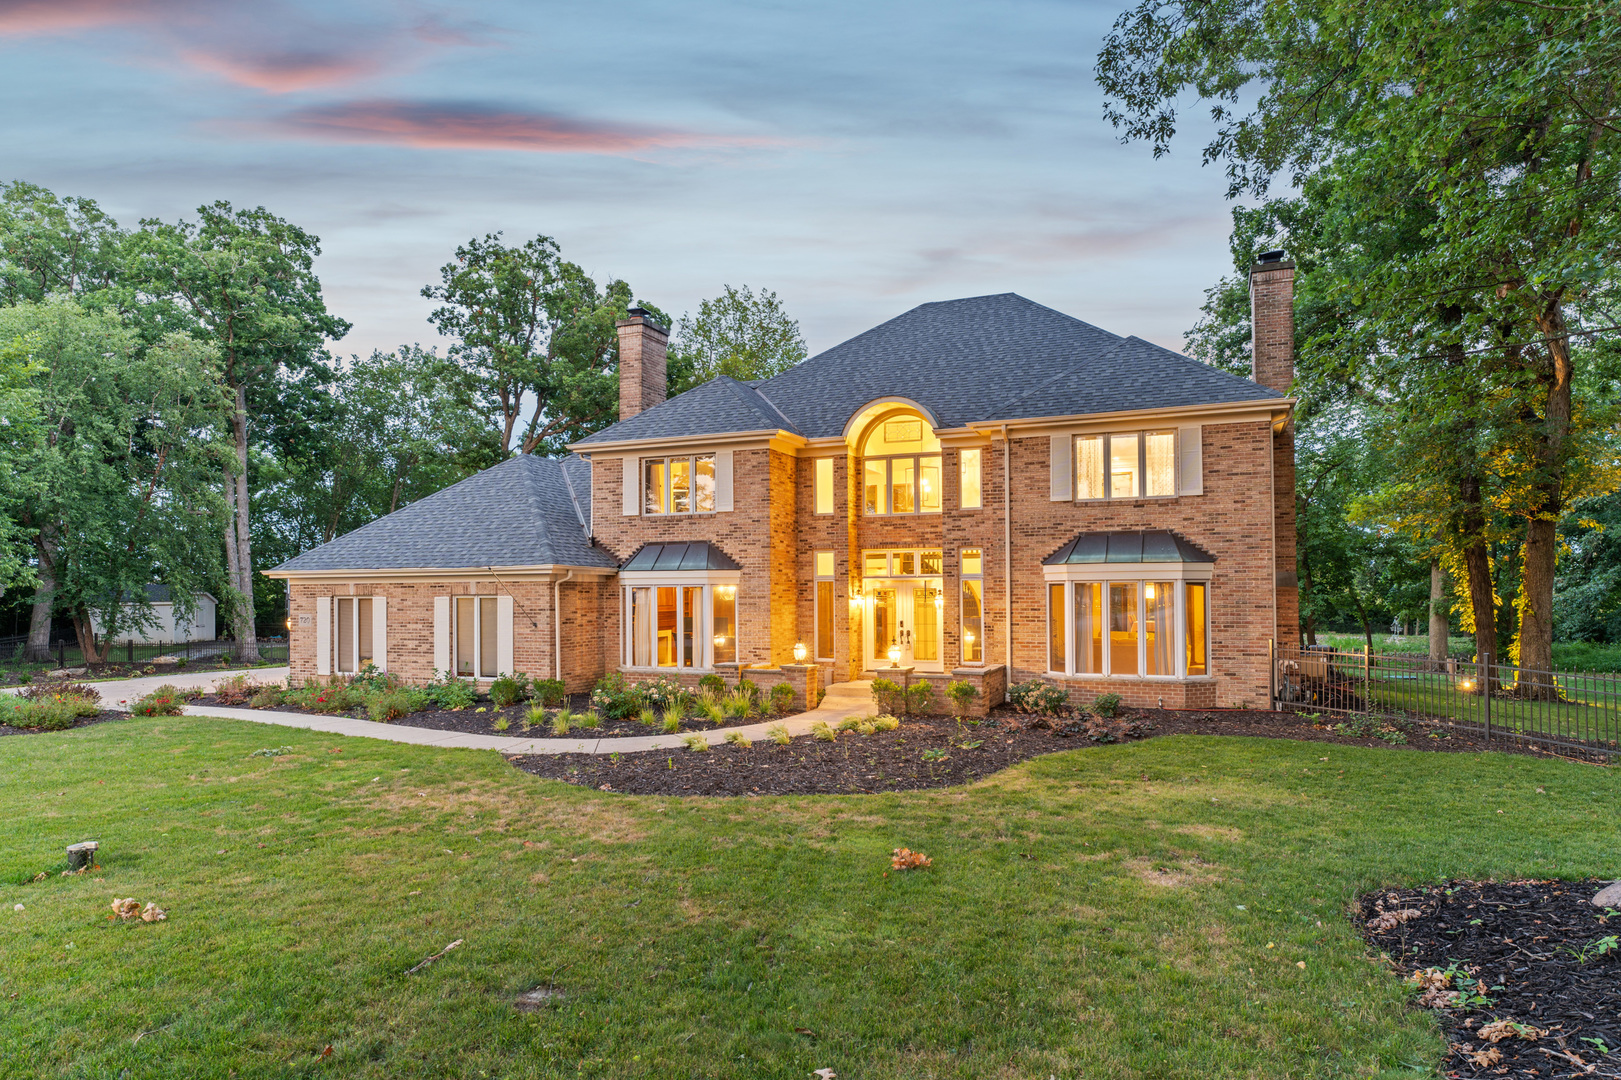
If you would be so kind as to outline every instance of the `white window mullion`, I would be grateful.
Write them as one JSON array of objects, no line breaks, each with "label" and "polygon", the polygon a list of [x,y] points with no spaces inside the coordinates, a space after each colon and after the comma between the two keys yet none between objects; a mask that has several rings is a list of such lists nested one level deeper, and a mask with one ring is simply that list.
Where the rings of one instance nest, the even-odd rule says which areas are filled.
[{"label": "white window mullion", "polygon": [[1073,591],[1076,585],[1072,582],[1065,582],[1063,591],[1064,603],[1064,611],[1060,614],[1065,629],[1066,651],[1066,674],[1074,676],[1078,668],[1076,651],[1079,644],[1075,634]]},{"label": "white window mullion", "polygon": [[1146,653],[1147,626],[1146,619],[1146,588],[1144,582],[1138,581],[1135,586],[1139,611],[1137,638],[1138,657],[1137,670],[1140,677],[1146,677],[1147,670]]},{"label": "white window mullion", "polygon": [[[1096,615],[1101,621],[1102,651],[1100,669],[1102,674],[1112,676],[1112,604],[1111,583],[1107,578],[1101,581],[1100,593],[1101,597],[1100,610]],[[1107,441],[1105,437],[1105,453],[1107,453]]]},{"label": "white window mullion", "polygon": [[1175,673],[1178,678],[1186,678],[1185,603],[1186,582],[1178,580],[1174,585],[1173,629],[1172,633],[1174,653],[1173,664]]}]

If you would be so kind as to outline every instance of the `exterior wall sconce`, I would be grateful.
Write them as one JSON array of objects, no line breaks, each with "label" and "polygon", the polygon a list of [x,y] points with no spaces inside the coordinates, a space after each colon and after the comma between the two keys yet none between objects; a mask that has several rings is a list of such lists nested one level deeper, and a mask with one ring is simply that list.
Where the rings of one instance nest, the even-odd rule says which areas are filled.
[{"label": "exterior wall sconce", "polygon": [[796,664],[803,664],[808,654],[807,646],[802,642],[797,642],[793,648],[793,656]]}]

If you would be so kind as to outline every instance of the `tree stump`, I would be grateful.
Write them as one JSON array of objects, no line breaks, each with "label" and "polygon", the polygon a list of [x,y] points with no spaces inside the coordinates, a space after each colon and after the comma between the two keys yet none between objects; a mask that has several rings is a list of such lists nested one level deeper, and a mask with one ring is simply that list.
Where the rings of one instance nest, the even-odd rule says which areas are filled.
[{"label": "tree stump", "polygon": [[99,847],[99,841],[85,841],[67,847],[68,868],[70,872],[82,870],[94,865],[94,856]]}]

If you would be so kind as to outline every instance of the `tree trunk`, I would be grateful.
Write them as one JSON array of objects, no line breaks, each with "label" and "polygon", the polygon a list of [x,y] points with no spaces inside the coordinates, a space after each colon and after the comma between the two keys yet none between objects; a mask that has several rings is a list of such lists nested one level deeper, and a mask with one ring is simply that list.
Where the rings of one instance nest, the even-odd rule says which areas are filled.
[{"label": "tree trunk", "polygon": [[[1572,368],[1565,318],[1557,301],[1544,309],[1537,322],[1547,341],[1549,360],[1543,379],[1546,394],[1543,423],[1534,451],[1537,473],[1535,499],[1522,548],[1522,598],[1517,657],[1520,667],[1541,672],[1552,671],[1552,620],[1554,581],[1558,546],[1557,523],[1563,507],[1564,452],[1572,418]],[[1520,694],[1549,700],[1558,693],[1551,680],[1534,676],[1517,687]]]},{"label": "tree trunk", "polygon": [[31,613],[29,633],[24,654],[25,661],[39,663],[47,662],[51,659],[50,650],[51,618],[56,587],[55,574],[55,553],[51,526],[42,527],[36,540],[39,562],[39,583]]},{"label": "tree trunk", "polygon": [[1447,657],[1448,641],[1448,624],[1446,594],[1446,576],[1438,559],[1432,559],[1428,630],[1428,648],[1427,653],[1431,669],[1437,671],[1444,670]]},{"label": "tree trunk", "polygon": [[[1499,661],[1496,628],[1496,612],[1490,562],[1485,535],[1485,514],[1479,477],[1467,472],[1460,481],[1460,498],[1465,508],[1461,521],[1465,563],[1473,622],[1477,661],[1489,655],[1494,665]],[[1494,668],[1481,688],[1482,693],[1492,692],[1495,679]]]},{"label": "tree trunk", "polygon": [[79,605],[72,611],[72,621],[83,658],[83,662],[86,667],[103,664],[106,659],[106,650],[109,643],[104,641],[98,644],[92,620],[88,611],[83,605]]},{"label": "tree trunk", "polygon": [[254,623],[254,589],[249,516],[247,411],[244,385],[235,387],[235,406],[232,423],[237,458],[235,476],[227,478],[227,527],[226,542],[231,583],[236,591],[230,619],[235,641],[235,658],[244,663],[256,663],[260,660]]},{"label": "tree trunk", "polygon": [[1359,617],[1363,627],[1366,646],[1371,653],[1373,647],[1373,639],[1370,624],[1365,606],[1360,595],[1353,589],[1352,594],[1357,606]]}]

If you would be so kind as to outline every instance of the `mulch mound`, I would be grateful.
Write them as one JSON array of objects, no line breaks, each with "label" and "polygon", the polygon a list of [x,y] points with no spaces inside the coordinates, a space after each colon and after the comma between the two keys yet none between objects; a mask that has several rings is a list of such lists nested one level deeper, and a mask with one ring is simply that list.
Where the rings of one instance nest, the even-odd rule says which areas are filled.
[{"label": "mulch mound", "polygon": [[1397,969],[1414,983],[1422,1006],[1436,1008],[1450,1047],[1445,1073],[1452,1077],[1621,1077],[1621,948],[1616,948],[1621,915],[1589,904],[1602,882],[1532,881],[1453,882],[1411,891],[1383,890],[1360,897],[1360,923],[1365,940],[1391,958]]},{"label": "mulch mound", "polygon": [[77,718],[70,728],[51,729],[39,728],[19,728],[0,724],[0,737],[11,735],[31,735],[50,734],[85,727],[112,720],[129,719],[130,713],[121,711],[104,710],[94,716]]}]

